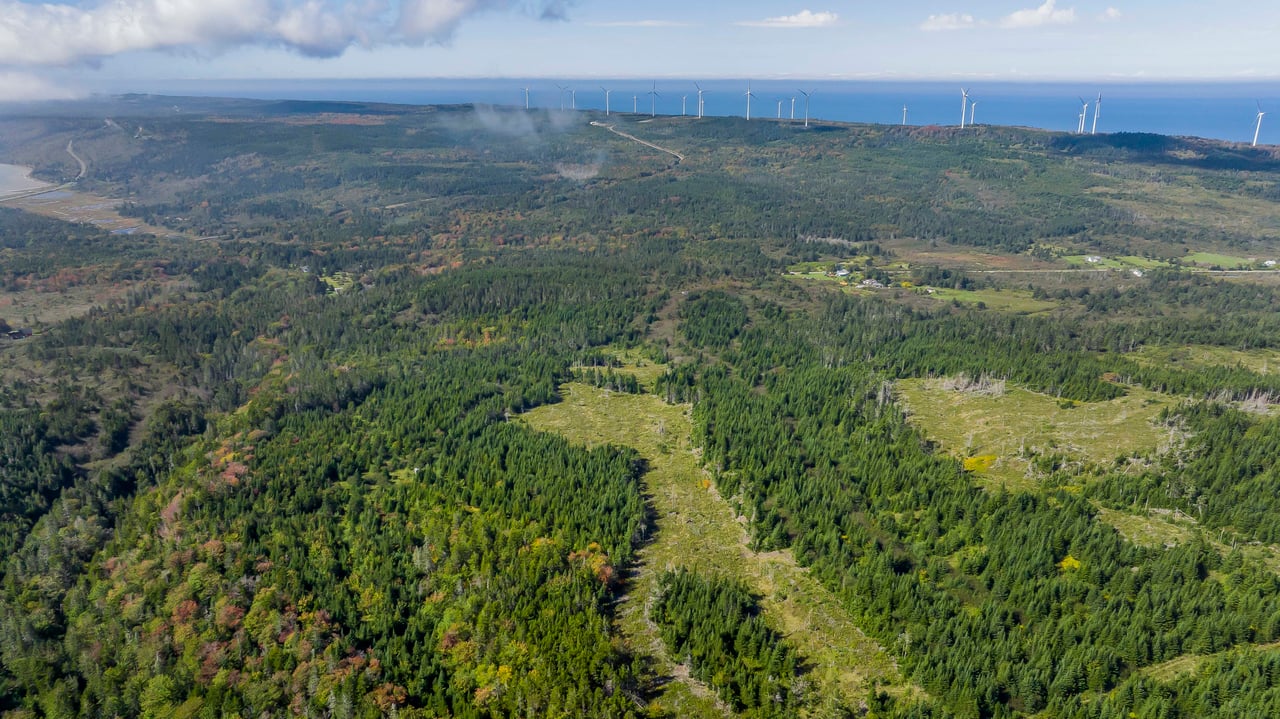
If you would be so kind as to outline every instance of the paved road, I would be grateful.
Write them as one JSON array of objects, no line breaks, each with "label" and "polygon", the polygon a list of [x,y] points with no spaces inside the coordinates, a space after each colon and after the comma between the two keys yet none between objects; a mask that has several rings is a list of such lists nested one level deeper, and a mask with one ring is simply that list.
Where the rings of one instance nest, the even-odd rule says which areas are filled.
[{"label": "paved road", "polygon": [[84,159],[83,159],[74,152],[73,147],[73,140],[69,140],[65,151],[74,159],[76,160],[80,167],[80,171],[75,179],[78,180],[83,179],[87,173],[88,166]]}]

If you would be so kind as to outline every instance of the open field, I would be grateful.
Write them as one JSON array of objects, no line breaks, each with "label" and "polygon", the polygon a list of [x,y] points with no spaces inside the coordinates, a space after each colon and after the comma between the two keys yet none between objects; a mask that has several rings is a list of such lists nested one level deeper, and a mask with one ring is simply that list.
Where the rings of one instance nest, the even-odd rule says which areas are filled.
[{"label": "open field", "polygon": [[1274,202],[1243,193],[1229,193],[1207,188],[1198,178],[1185,176],[1177,178],[1128,179],[1115,186],[1100,185],[1090,188],[1088,192],[1112,207],[1129,212],[1135,220],[1156,225],[1171,223],[1185,223],[1193,226],[1218,228],[1274,240],[1280,230],[1280,214]]},{"label": "open field", "polygon": [[1099,515],[1102,520],[1116,528],[1125,539],[1137,545],[1160,548],[1181,544],[1193,538],[1195,534],[1188,521],[1181,521],[1169,512],[1153,512],[1146,516],[1119,511],[1098,506]]},{"label": "open field", "polygon": [[[82,316],[95,307],[101,307],[113,301],[125,301],[129,293],[148,283],[142,280],[130,282],[93,282],[65,287],[36,287],[15,291],[0,291],[0,316],[12,325],[38,328],[54,324],[70,318]],[[189,281],[172,279],[160,279],[160,284],[173,291],[190,285]]]},{"label": "open field", "polygon": [[1036,487],[1028,454],[1062,454],[1071,460],[1094,463],[1107,463],[1119,456],[1156,450],[1167,436],[1153,421],[1160,411],[1176,402],[1172,398],[1132,387],[1127,396],[1112,401],[1092,403],[1061,403],[1047,395],[1012,387],[997,395],[944,389],[942,380],[901,379],[895,386],[913,421],[931,439],[959,458],[991,458],[978,464],[988,466],[974,473],[989,486]]},{"label": "open field", "polygon": [[1138,270],[1146,270],[1171,266],[1167,262],[1133,255],[1111,257],[1099,255],[1066,255],[1060,259],[1072,267],[1085,269]]},{"label": "open field", "polygon": [[975,306],[980,305],[995,310],[1029,314],[1057,309],[1061,304],[1050,300],[1039,300],[1034,298],[1031,292],[1024,290],[998,290],[994,289],[962,290],[932,287],[915,289],[918,293],[936,300],[948,302],[954,301],[966,305]]},{"label": "open field", "polygon": [[1249,268],[1260,263],[1266,259],[1275,259],[1270,257],[1264,258],[1257,258],[1208,252],[1194,252],[1182,258],[1184,262],[1206,267],[1216,266],[1225,269]]},{"label": "open field", "polygon": [[[717,493],[692,447],[689,405],[669,405],[655,396],[612,393],[579,384],[565,385],[563,403],[538,408],[523,417],[531,427],[557,433],[573,441],[594,444],[608,443],[635,447],[651,464],[645,479],[656,512],[658,528],[654,540],[639,551],[638,571],[620,608],[619,625],[634,647],[658,658],[660,670],[671,676],[682,676],[680,669],[666,656],[655,628],[646,618],[646,606],[661,570],[679,567],[741,579],[762,595],[766,616],[814,666],[812,677],[828,692],[837,692],[850,706],[858,706],[873,683],[902,685],[893,658],[859,630],[833,595],[796,562],[789,551],[760,553],[749,550],[745,524]],[[678,716],[707,716],[719,713],[700,685],[691,681],[669,682],[659,702]]]},{"label": "open field", "polygon": [[1260,374],[1270,374],[1280,371],[1280,351],[1267,349],[1235,350],[1223,347],[1196,345],[1164,347],[1147,346],[1128,354],[1129,357],[1142,364],[1154,366],[1179,366],[1192,369],[1219,366],[1233,367],[1238,365]]},{"label": "open field", "polygon": [[150,234],[162,237],[179,234],[171,230],[149,225],[139,218],[124,217],[117,212],[120,201],[66,189],[57,189],[52,191],[4,201],[3,205],[70,222],[89,224],[115,234]]},{"label": "open field", "polygon": [[1252,653],[1268,653],[1280,650],[1280,642],[1239,648],[1208,655],[1183,655],[1172,660],[1143,669],[1142,673],[1159,681],[1167,682],[1197,671],[1201,665],[1210,660],[1223,657],[1229,654]]}]

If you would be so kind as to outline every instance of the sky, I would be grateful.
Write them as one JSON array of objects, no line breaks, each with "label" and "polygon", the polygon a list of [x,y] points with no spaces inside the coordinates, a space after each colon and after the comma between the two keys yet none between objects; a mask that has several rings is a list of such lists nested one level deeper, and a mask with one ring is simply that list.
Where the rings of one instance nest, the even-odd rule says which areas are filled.
[{"label": "sky", "polygon": [[926,80],[977,79],[1016,81],[1066,80],[1123,81],[1280,79],[1280,4],[1271,0],[765,0],[357,0],[73,0],[69,2],[0,1],[0,101],[70,97],[95,92],[126,92],[157,80],[469,77],[568,78],[776,78]]}]

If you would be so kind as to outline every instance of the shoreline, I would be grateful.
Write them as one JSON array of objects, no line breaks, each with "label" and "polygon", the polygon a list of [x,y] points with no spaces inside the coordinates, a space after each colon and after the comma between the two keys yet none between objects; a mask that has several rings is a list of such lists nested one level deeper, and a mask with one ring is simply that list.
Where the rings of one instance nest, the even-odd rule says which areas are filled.
[{"label": "shoreline", "polygon": [[[27,197],[52,191],[61,186],[33,178],[34,168],[22,165],[0,163],[0,202]],[[18,168],[23,171],[21,178],[26,186],[9,187],[4,184],[9,179],[4,176],[7,168]]]}]

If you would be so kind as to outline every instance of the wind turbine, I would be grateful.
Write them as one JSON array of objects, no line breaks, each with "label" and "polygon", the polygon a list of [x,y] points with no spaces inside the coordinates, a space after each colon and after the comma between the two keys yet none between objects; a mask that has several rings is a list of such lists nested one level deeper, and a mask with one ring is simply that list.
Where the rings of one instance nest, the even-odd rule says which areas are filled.
[{"label": "wind turbine", "polygon": [[793,122],[795,118],[796,100],[795,95],[791,97],[791,102],[790,118]]},{"label": "wind turbine", "polygon": [[809,111],[811,92],[807,92],[804,90],[798,90],[804,96],[805,100],[804,127],[809,128]]},{"label": "wind turbine", "polygon": [[524,88],[525,104],[525,109],[528,110],[530,109],[530,89],[527,87]]},{"label": "wind turbine", "polygon": [[976,106],[979,102],[975,100],[970,103],[970,111],[969,126],[971,127],[975,125]]},{"label": "wind turbine", "polygon": [[966,117],[968,113],[968,99],[969,97],[967,89],[962,88],[962,111],[960,129],[964,129],[966,125]]},{"label": "wind turbine", "polygon": [[1252,144],[1252,146],[1257,146],[1260,130],[1262,120],[1266,113],[1261,109],[1260,102],[1257,103],[1258,110],[1256,118],[1256,123],[1255,132]]},{"label": "wind turbine", "polygon": [[567,87],[557,84],[556,86],[560,92],[560,110],[564,111],[564,94],[568,89]]},{"label": "wind turbine", "polygon": [[1091,134],[1096,134],[1102,99],[1100,91],[1096,101]]},{"label": "wind turbine", "polygon": [[782,111],[782,104],[783,100],[778,98],[777,103],[777,119],[780,120]]},{"label": "wind turbine", "polygon": [[605,93],[606,101],[606,116],[610,116],[610,100],[611,90],[601,86],[601,90]]},{"label": "wind turbine", "polygon": [[1082,105],[1082,109],[1079,121],[1078,134],[1084,134],[1085,130],[1085,124],[1088,112],[1088,102],[1082,98],[1080,98]]},{"label": "wind turbine", "polygon": [[638,95],[633,95],[633,114],[638,114]]},{"label": "wind turbine", "polygon": [[653,82],[653,89],[649,93],[651,96],[651,117],[656,117],[656,99],[660,96],[656,89],[656,81]]},{"label": "wind turbine", "polygon": [[750,81],[748,81],[748,88],[745,94],[746,100],[746,113],[745,117],[749,122],[750,118],[751,99],[755,96],[754,95],[751,90]]},{"label": "wind turbine", "polygon": [[902,124],[904,127],[907,123],[908,106],[904,104],[902,109],[903,111],[902,120]]},{"label": "wind turbine", "polygon": [[571,105],[571,110],[576,110],[576,90],[570,89]]},{"label": "wind turbine", "polygon": [[704,91],[699,84],[695,82],[695,88],[697,88],[698,97],[697,102],[697,116],[700,120],[703,116],[704,108],[703,97]]}]

